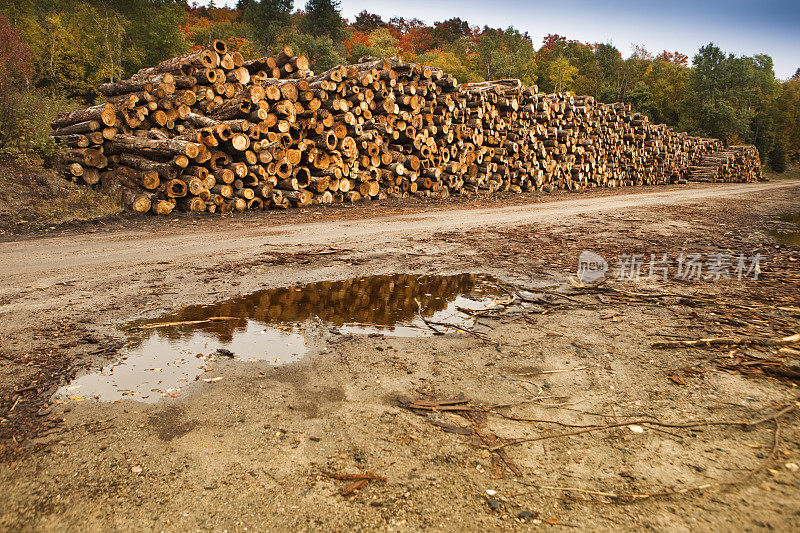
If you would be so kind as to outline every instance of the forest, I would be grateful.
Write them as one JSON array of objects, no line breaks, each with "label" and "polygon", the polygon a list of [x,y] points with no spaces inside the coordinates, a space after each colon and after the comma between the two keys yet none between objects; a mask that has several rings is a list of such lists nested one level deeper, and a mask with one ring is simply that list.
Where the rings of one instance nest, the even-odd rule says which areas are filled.
[{"label": "forest", "polygon": [[364,10],[351,20],[344,19],[337,0],[311,0],[297,7],[292,0],[239,0],[234,8],[205,6],[183,0],[0,0],[0,152],[14,156],[37,154],[47,158],[56,149],[48,136],[50,118],[59,111],[100,101],[99,84],[125,78],[142,68],[221,38],[248,58],[274,53],[286,44],[308,57],[315,72],[359,60],[362,56],[393,57],[439,67],[455,75],[460,83],[516,77],[544,92],[565,92],[596,97],[599,101],[627,103],[656,122],[700,136],[719,138],[729,144],[752,143],[759,149],[764,165],[778,173],[800,160],[800,67],[789,80],[776,79],[770,55],[737,56],[725,52],[713,43],[700,47],[693,57],[667,50],[656,52],[634,44],[626,52],[609,43],[586,43],[549,33],[537,50],[530,35],[513,27],[493,28],[457,18],[427,24],[414,17],[385,18]]}]

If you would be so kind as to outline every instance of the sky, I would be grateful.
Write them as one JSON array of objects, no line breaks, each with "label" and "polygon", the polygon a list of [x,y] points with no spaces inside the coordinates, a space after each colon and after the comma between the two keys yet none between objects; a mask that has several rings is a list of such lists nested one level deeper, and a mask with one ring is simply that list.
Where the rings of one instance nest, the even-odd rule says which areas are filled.
[{"label": "sky", "polygon": [[[503,1],[471,0],[445,1],[431,0],[341,0],[342,15],[351,20],[363,9],[381,15],[384,20],[397,16],[420,19],[429,24],[457,16],[475,25],[505,28],[512,25],[519,30],[529,32],[537,49],[546,34],[555,33],[578,41],[612,43],[627,57],[632,51],[632,44],[642,45],[655,55],[662,50],[683,52],[691,58],[700,46],[713,42],[726,52],[741,55],[768,54],[773,58],[777,77],[783,79],[792,76],[800,65],[800,0],[613,0],[559,0],[539,1],[507,0]],[[215,5],[235,5],[236,0],[215,0]],[[295,9],[303,9],[304,0],[295,0]]]}]

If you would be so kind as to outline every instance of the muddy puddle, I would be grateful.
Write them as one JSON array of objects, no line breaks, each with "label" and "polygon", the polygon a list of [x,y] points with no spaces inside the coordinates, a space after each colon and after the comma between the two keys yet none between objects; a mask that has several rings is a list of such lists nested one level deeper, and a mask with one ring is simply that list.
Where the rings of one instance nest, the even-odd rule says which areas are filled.
[{"label": "muddy puddle", "polygon": [[212,382],[224,378],[224,374],[215,370],[215,365],[224,360],[247,361],[265,361],[277,365],[293,362],[311,352],[322,349],[330,335],[348,334],[411,337],[431,336],[432,332],[419,317],[420,308],[426,320],[469,326],[474,322],[467,310],[485,308],[502,295],[490,276],[481,274],[431,275],[387,274],[263,290],[252,294],[209,305],[193,305],[153,320],[138,321],[123,326],[130,339],[119,360],[73,381],[58,391],[57,396],[68,401],[114,401],[125,399],[153,402],[165,397],[179,397],[187,385],[199,380]]},{"label": "muddy puddle", "polygon": [[781,243],[791,245],[800,245],[800,214],[786,214],[779,217],[778,218],[779,227],[767,231],[767,233]]}]

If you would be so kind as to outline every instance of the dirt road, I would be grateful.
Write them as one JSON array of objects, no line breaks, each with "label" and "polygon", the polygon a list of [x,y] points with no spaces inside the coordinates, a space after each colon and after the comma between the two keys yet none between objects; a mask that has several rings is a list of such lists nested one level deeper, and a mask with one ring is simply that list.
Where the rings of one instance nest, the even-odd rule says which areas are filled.
[{"label": "dirt road", "polygon": [[566,200],[506,207],[446,210],[387,217],[378,216],[366,220],[310,223],[226,229],[180,228],[144,232],[118,231],[112,234],[74,235],[0,244],[0,270],[7,273],[0,282],[3,289],[16,286],[22,281],[36,281],[37,276],[68,272],[70,277],[80,276],[85,269],[106,269],[121,266],[129,267],[149,262],[183,260],[215,253],[254,254],[268,247],[292,245],[338,245],[350,248],[354,245],[368,247],[380,242],[391,242],[400,238],[444,231],[467,230],[484,226],[496,227],[568,220],[582,214],[617,212],[654,206],[683,205],[723,198],[739,198],[743,195],[799,186],[795,180],[777,182],[720,186],[716,185],[688,190],[677,189],[648,193],[634,192],[596,198],[583,198],[579,196]]},{"label": "dirt road", "polygon": [[[382,206],[233,218],[129,221],[64,230],[54,236],[17,238],[0,246],[0,530],[303,530],[365,531],[571,529],[598,531],[655,529],[668,531],[793,530],[800,514],[800,419],[796,410],[800,346],[656,350],[653,341],[719,336],[781,337],[796,333],[800,316],[800,181],[761,184],[673,187],[522,198],[510,207],[488,199],[435,210],[403,206],[384,216]],[[96,401],[76,384],[66,395],[52,395],[77,375],[100,376],[134,342],[117,327],[130,320],[203,313],[191,305],[216,303],[208,313],[298,317],[299,328],[281,322],[278,340],[301,334],[307,350],[298,362],[280,366],[277,354],[242,351],[230,359],[188,346],[179,334],[160,346],[171,358],[166,364],[146,365],[147,380],[165,379],[173,365],[190,366],[201,379],[151,387],[165,398],[150,404],[131,395],[118,402]],[[333,307],[360,323],[393,304],[394,278],[348,300],[327,293],[353,291],[384,272],[426,274],[446,284],[453,273],[485,273],[514,286],[531,288],[527,302],[503,303],[480,319],[482,336],[455,334],[404,337],[385,330],[367,336],[325,317]],[[668,279],[607,280],[607,291],[587,292],[570,286],[581,250],[598,252],[611,265],[632,254],[672,258]],[[760,277],[678,278],[675,261],[681,254],[712,255],[761,256]],[[399,315],[417,317],[417,297],[427,309],[448,298],[433,283],[406,298]],[[405,400],[468,401],[468,411],[410,410]],[[351,482],[331,475],[369,473],[382,477],[342,496]],[[303,289],[292,284],[350,279],[355,282]],[[288,285],[286,290],[237,299],[241,295]],[[684,427],[688,420],[733,423]],[[740,421],[762,421],[744,431]]]}]

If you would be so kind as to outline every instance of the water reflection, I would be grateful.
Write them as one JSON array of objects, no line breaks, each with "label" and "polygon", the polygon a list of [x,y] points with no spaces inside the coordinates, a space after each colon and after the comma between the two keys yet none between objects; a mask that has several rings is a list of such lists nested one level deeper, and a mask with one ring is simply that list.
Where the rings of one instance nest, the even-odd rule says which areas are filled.
[{"label": "water reflection", "polygon": [[780,216],[779,220],[784,223],[780,228],[766,231],[767,233],[778,241],[785,244],[792,245],[800,245],[800,214],[786,214]]},{"label": "water reflection", "polygon": [[249,295],[209,305],[192,305],[154,320],[137,321],[126,326],[130,338],[120,360],[105,368],[77,379],[59,391],[61,395],[76,401],[91,399],[112,401],[127,397],[152,403],[162,397],[180,395],[183,387],[199,378],[209,380],[220,377],[212,372],[214,362],[221,357],[216,350],[226,350],[239,360],[267,360],[274,364],[283,364],[297,360],[307,353],[316,326],[321,325],[326,332],[362,334],[377,333],[390,336],[424,336],[432,334],[419,318],[420,308],[424,317],[436,321],[463,324],[471,321],[469,315],[458,310],[483,308],[498,293],[489,276],[475,274],[435,275],[389,274],[263,290]]}]

